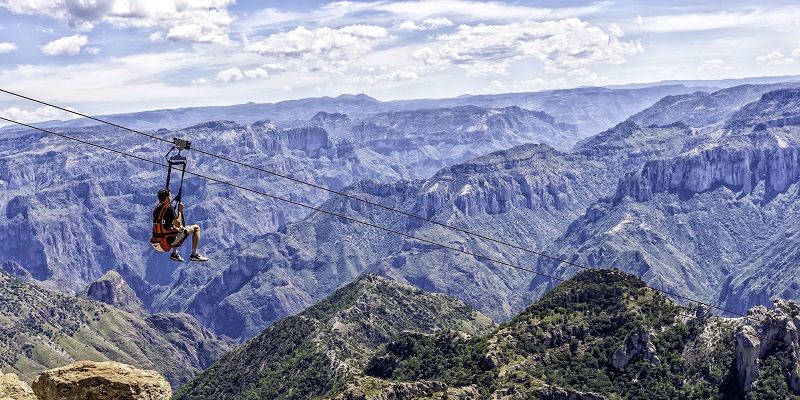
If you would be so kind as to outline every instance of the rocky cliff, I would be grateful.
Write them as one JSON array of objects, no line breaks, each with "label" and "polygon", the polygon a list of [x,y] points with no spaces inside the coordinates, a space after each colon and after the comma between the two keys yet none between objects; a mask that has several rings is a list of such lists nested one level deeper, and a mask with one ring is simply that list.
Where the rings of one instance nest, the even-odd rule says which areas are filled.
[{"label": "rocky cliff", "polygon": [[746,392],[766,388],[768,380],[776,379],[771,375],[779,371],[770,370],[771,365],[765,362],[767,357],[786,357],[788,364],[783,366],[789,373],[787,381],[789,389],[794,393],[800,393],[800,354],[797,327],[800,323],[800,307],[797,303],[780,300],[775,300],[774,309],[770,310],[763,306],[759,306],[751,309],[747,312],[747,317],[742,319],[738,328],[733,338],[734,344],[736,383],[739,389]]},{"label": "rocky cliff", "polygon": [[684,196],[689,196],[722,186],[726,186],[746,194],[752,193],[756,186],[763,183],[767,200],[778,193],[786,191],[791,184],[795,182],[800,174],[800,156],[795,138],[774,133],[727,137],[714,142],[704,144],[676,158],[648,161],[640,171],[627,174],[618,186],[615,201],[619,201],[627,195],[639,201],[649,201],[656,192],[678,192]]}]

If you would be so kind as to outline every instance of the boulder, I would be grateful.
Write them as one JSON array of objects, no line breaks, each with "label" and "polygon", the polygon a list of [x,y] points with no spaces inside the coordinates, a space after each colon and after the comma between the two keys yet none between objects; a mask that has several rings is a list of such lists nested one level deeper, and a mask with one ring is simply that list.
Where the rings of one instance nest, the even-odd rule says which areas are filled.
[{"label": "boulder", "polygon": [[20,380],[16,374],[4,374],[0,371],[0,400],[37,400],[36,396],[28,384]]},{"label": "boulder", "polygon": [[57,400],[64,399],[87,400],[113,399],[118,400],[166,400],[171,398],[172,391],[170,385],[163,376],[154,371],[137,369],[131,366],[115,362],[103,362],[81,361],[67,366],[46,371],[39,375],[32,384],[33,391],[39,400]]}]

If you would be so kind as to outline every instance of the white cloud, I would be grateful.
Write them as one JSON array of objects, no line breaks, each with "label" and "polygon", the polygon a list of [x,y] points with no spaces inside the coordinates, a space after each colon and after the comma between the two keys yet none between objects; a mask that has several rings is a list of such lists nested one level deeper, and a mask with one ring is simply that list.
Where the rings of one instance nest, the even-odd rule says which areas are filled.
[{"label": "white cloud", "polygon": [[786,7],[749,7],[745,9],[707,13],[691,13],[649,17],[643,18],[642,30],[653,32],[668,32],[701,31],[724,29],[767,27],[784,24],[788,21],[800,20],[800,6],[788,6]]},{"label": "white cloud", "polygon": [[424,31],[440,29],[445,27],[449,27],[455,24],[445,17],[439,17],[437,18],[431,18],[425,19],[418,24],[413,21],[408,20],[401,23],[396,26],[398,30],[405,31]]},{"label": "white cloud", "polygon": [[595,73],[585,68],[579,68],[567,72],[567,76],[573,79],[574,82],[584,85],[587,84],[594,84],[600,82],[600,77]]},{"label": "white cloud", "polygon": [[15,43],[9,42],[0,42],[0,54],[4,53],[8,53],[14,51],[18,49],[18,47]]},{"label": "white cloud", "polygon": [[794,57],[800,57],[800,47],[799,47],[792,51],[791,55]]},{"label": "white cloud", "polygon": [[762,56],[759,56],[755,59],[760,62],[765,62],[769,65],[783,65],[792,64],[796,61],[792,58],[788,58],[781,53],[776,51]]},{"label": "white cloud", "polygon": [[293,90],[293,88],[292,87],[287,85],[288,86],[283,86],[281,89],[281,91],[288,92]]},{"label": "white cloud", "polygon": [[[436,1],[418,0],[416,1],[381,2],[372,3],[371,9],[390,13],[397,17],[415,21],[445,16],[463,21],[503,20],[508,21],[558,19],[596,13],[608,7],[613,3],[609,1],[599,1],[585,7],[555,8],[543,8],[512,4],[500,1],[476,1],[448,0]],[[361,5],[371,3],[355,3]],[[340,2],[348,4],[353,2]]]},{"label": "white cloud", "polygon": [[255,68],[257,69],[248,70],[244,72],[245,76],[252,79],[264,78],[268,78],[269,74],[268,73],[265,69],[261,68]]},{"label": "white cloud", "polygon": [[217,81],[227,82],[240,80],[244,78],[244,74],[239,69],[235,67],[230,68],[222,71],[219,71],[215,79]]},{"label": "white cloud", "polygon": [[[14,107],[4,110],[0,110],[0,116],[16,121],[25,123],[38,122],[58,119],[65,120],[77,118],[74,114],[56,109],[52,107],[44,107],[29,111]],[[75,111],[70,106],[66,108]]]},{"label": "white cloud", "polygon": [[192,41],[206,43],[217,43],[229,45],[233,45],[228,36],[227,29],[220,29],[216,25],[196,24],[192,24],[188,23],[170,28],[166,36],[170,39],[181,41],[179,40]]},{"label": "white cloud", "polygon": [[538,59],[543,63],[546,71],[552,73],[599,63],[621,64],[627,62],[626,57],[645,51],[639,42],[622,42],[618,39],[624,34],[618,26],[612,25],[608,32],[575,18],[571,18],[560,21],[532,22],[515,23],[504,25],[479,25],[475,26],[461,25],[456,33],[437,37],[438,45],[421,49],[412,53],[412,58],[425,64],[437,66],[454,65],[467,69],[469,75],[489,75],[508,74],[509,67],[513,62],[525,59]]},{"label": "white cloud", "polygon": [[149,35],[149,37],[148,37],[150,41],[155,42],[160,41],[164,39],[164,33],[160,31],[157,31]]},{"label": "white cloud", "polygon": [[265,39],[256,41],[245,41],[244,49],[264,56],[289,60],[283,65],[290,64],[302,72],[316,70],[339,73],[345,72],[353,62],[372,51],[375,46],[388,38],[388,31],[382,27],[371,25],[351,25],[339,29],[323,28],[312,30],[300,27],[285,33],[274,34]]},{"label": "white cloud", "polygon": [[270,63],[272,64],[267,64],[261,67],[269,70],[278,71],[287,71],[288,69],[285,65],[274,63]]},{"label": "white cloud", "polygon": [[44,33],[46,34],[50,34],[54,33],[54,29],[41,26],[38,26],[34,29],[38,32]]},{"label": "white cloud", "polygon": [[88,47],[84,49],[84,51],[85,53],[95,55],[100,53],[101,51],[101,49],[96,47]]},{"label": "white cloud", "polygon": [[41,52],[47,55],[57,56],[62,55],[73,56],[80,53],[82,47],[88,43],[88,39],[86,36],[78,34],[61,38],[51,42],[41,47]]},{"label": "white cloud", "polygon": [[494,80],[490,82],[489,86],[488,86],[483,89],[485,92],[496,93],[500,93],[504,91],[505,91],[506,87],[503,83],[497,80]]},{"label": "white cloud", "polygon": [[200,79],[195,79],[191,81],[192,84],[197,85],[202,85],[206,84],[210,82],[208,79],[202,78],[198,78]]},{"label": "white cloud", "polygon": [[533,86],[533,87],[550,89],[561,88],[567,87],[567,80],[564,78],[558,78],[551,80],[546,80],[540,77],[535,79],[519,82],[525,86]]},{"label": "white cloud", "polygon": [[731,66],[727,65],[725,61],[720,59],[711,59],[703,61],[698,67],[697,70],[699,72],[716,72],[730,70],[733,68]]},{"label": "white cloud", "polygon": [[58,20],[79,31],[90,31],[99,23],[106,23],[118,28],[167,29],[169,38],[176,40],[185,40],[226,44],[232,43],[229,37],[229,27],[234,19],[227,9],[235,0],[202,0],[198,1],[176,0],[48,0],[30,1],[26,0],[1,0],[0,5],[13,13],[40,16]]},{"label": "white cloud", "polygon": [[387,82],[392,82],[411,81],[419,79],[419,75],[425,69],[412,66],[390,70],[385,65],[378,68],[366,68],[364,69],[370,72],[381,71],[383,74],[372,75],[368,75],[352,78],[348,81],[355,83],[356,82],[365,82],[372,85],[382,81]]}]

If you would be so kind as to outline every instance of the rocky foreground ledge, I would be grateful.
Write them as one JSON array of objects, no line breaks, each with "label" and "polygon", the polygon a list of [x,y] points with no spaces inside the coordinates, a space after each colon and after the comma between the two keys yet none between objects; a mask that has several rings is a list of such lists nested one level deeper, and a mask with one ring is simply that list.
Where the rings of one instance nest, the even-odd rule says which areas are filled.
[{"label": "rocky foreground ledge", "polygon": [[122,400],[167,400],[171,398],[171,387],[164,377],[155,371],[138,369],[122,363],[110,362],[81,361],[67,366],[46,371],[39,375],[30,387],[14,374],[0,375],[0,400],[12,399],[17,400],[59,400],[63,399],[86,400],[90,399],[97,400],[107,399]]}]

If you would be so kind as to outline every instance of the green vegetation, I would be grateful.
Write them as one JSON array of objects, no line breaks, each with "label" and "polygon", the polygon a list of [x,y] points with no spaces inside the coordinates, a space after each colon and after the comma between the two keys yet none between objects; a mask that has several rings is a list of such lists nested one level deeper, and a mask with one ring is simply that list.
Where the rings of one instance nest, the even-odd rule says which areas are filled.
[{"label": "green vegetation", "polygon": [[[182,388],[176,399],[225,398],[229,399],[406,398],[412,392],[415,399],[464,398],[582,398],[589,391],[609,399],[736,399],[741,400],[800,399],[791,388],[797,362],[791,352],[771,350],[760,359],[760,374],[749,393],[744,393],[736,373],[732,328],[742,325],[742,321],[715,318],[698,320],[699,309],[681,307],[645,286],[640,279],[616,270],[586,270],[552,290],[513,319],[486,333],[488,326],[469,307],[446,296],[430,294],[377,277],[364,277],[299,315],[281,321],[229,355]],[[784,306],[786,322],[800,312],[798,305]],[[471,326],[471,334],[458,331],[456,327]]]},{"label": "green vegetation", "polygon": [[106,361],[111,360],[126,363],[139,368],[156,370],[165,376],[175,389],[219,358],[233,346],[230,342],[216,338],[193,318],[184,314],[159,314],[145,318],[96,301],[84,300],[39,288],[0,271],[0,369],[6,373],[14,373],[29,383],[42,371],[66,365],[78,360]]},{"label": "green vegetation", "polygon": [[339,290],[325,300],[295,316],[280,321],[225,357],[176,393],[175,399],[200,399],[217,398],[240,399],[307,399],[322,398],[349,377],[362,370],[377,348],[405,330],[429,332],[458,327],[475,334],[486,334],[496,326],[492,321],[464,303],[449,296],[433,294],[372,275],[367,275]]},{"label": "green vegetation", "polygon": [[796,400],[800,399],[800,397],[791,391],[786,378],[792,375],[793,365],[790,354],[785,350],[780,352],[773,352],[764,358],[761,367],[762,377],[755,383],[753,388],[745,397],[746,400],[758,400],[775,399]]},{"label": "green vegetation", "polygon": [[[365,371],[367,375],[394,381],[440,380],[453,387],[476,386],[485,399],[500,391],[515,393],[524,398],[545,384],[574,392],[595,392],[611,398],[628,399],[692,399],[733,398],[726,391],[730,386],[733,353],[730,341],[713,343],[705,349],[701,362],[687,362],[684,357],[687,344],[696,341],[703,329],[692,319],[680,319],[681,314],[690,312],[647,288],[641,280],[615,270],[603,271],[592,270],[579,273],[571,280],[553,289],[535,304],[488,336],[466,340],[448,331],[432,335],[404,333],[394,339],[370,361]],[[615,352],[631,354],[619,369],[611,363]]]}]

